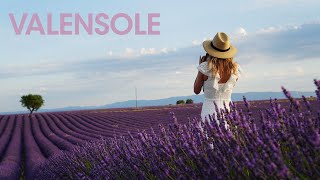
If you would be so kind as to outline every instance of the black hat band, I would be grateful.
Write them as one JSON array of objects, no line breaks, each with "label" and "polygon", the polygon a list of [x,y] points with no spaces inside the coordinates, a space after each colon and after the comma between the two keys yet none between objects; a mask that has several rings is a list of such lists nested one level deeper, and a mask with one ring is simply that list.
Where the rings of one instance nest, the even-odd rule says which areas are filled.
[{"label": "black hat band", "polygon": [[228,49],[224,50],[218,48],[213,45],[212,40],[211,42],[211,47],[216,50],[221,52],[225,52],[230,50],[230,46]]}]

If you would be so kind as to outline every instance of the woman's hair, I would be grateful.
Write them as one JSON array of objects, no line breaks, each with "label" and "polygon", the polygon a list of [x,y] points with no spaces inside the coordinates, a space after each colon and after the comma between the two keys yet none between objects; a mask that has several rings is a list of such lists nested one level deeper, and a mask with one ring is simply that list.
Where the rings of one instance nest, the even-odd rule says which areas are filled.
[{"label": "woman's hair", "polygon": [[221,72],[222,74],[226,73],[231,75],[232,74],[236,74],[237,70],[238,70],[238,66],[236,62],[234,60],[233,62],[233,57],[224,59],[215,57],[209,55],[208,57],[207,55],[208,66],[209,70],[212,70],[213,76],[213,77],[217,75],[218,72]]}]

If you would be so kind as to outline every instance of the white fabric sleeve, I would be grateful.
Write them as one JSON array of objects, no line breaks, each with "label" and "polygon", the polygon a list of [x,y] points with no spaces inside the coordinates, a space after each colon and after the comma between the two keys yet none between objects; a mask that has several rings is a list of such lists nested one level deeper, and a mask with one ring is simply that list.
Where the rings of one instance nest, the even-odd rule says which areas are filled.
[{"label": "white fabric sleeve", "polygon": [[239,77],[243,76],[245,73],[241,66],[238,64],[236,65],[238,65],[238,69],[236,75]]},{"label": "white fabric sleeve", "polygon": [[203,74],[207,76],[211,76],[212,72],[209,70],[207,61],[206,61],[204,62],[203,62],[197,67],[198,71],[199,71]]}]

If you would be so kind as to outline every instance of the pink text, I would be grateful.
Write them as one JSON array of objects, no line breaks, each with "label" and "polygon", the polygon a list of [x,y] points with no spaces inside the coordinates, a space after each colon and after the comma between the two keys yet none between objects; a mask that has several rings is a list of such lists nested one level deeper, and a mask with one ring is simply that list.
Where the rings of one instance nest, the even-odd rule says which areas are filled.
[{"label": "pink text", "polygon": [[[118,35],[126,35],[134,31],[134,35],[160,35],[160,23],[157,18],[160,18],[160,13],[150,13],[144,18],[141,17],[141,14],[137,13],[132,17],[130,15],[123,13],[118,13],[113,16],[103,13],[95,14],[89,13],[86,17],[82,17],[79,13],[71,14],[73,13],[61,13],[58,17],[54,17],[53,14],[49,13],[46,16],[45,21],[36,13],[31,14],[23,13],[22,17],[17,17],[12,13],[10,13],[9,16],[11,23],[16,35],[29,35],[32,33],[36,33],[42,35],[79,35],[83,33],[90,35],[105,35],[111,32]],[[140,25],[143,19],[148,25],[145,26]]]}]

